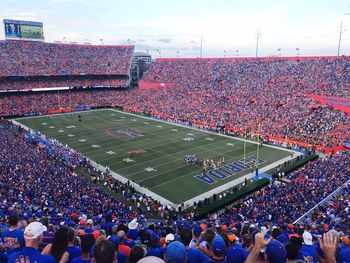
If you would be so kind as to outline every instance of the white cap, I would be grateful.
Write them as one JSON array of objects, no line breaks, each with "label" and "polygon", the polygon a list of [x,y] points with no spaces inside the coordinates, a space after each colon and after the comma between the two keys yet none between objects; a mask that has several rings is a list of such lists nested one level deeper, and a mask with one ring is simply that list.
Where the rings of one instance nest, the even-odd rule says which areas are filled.
[{"label": "white cap", "polygon": [[128,224],[128,228],[132,230],[136,229],[138,226],[137,218],[135,218],[130,222]]},{"label": "white cap", "polygon": [[86,224],[94,225],[93,224],[93,220],[92,219],[88,219],[86,222]]},{"label": "white cap", "polygon": [[304,231],[303,235],[302,236],[305,244],[307,245],[311,245],[313,244],[313,240],[312,236],[310,232]]},{"label": "white cap", "polygon": [[165,242],[168,243],[172,242],[173,240],[174,242],[175,236],[174,235],[170,233],[171,234],[167,234],[165,238]]},{"label": "white cap", "polygon": [[[48,230],[47,229],[42,223],[38,222],[32,222],[26,227],[24,233],[24,237],[27,239],[34,239],[42,235],[44,231]],[[29,236],[26,234],[30,234]]]}]

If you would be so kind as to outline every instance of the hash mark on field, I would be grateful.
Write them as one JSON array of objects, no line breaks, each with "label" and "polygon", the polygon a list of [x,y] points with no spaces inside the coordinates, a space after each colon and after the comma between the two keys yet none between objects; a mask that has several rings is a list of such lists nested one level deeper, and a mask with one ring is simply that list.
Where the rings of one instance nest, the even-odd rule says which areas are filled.
[{"label": "hash mark on field", "polygon": [[101,148],[101,146],[99,145],[92,145],[93,148]]},{"label": "hash mark on field", "polygon": [[145,171],[150,172],[152,171],[157,172],[157,170],[151,167],[148,167],[144,169]]},{"label": "hash mark on field", "polygon": [[69,137],[74,137],[76,135],[70,134],[66,135]]},{"label": "hash mark on field", "polygon": [[109,114],[112,116],[116,116],[116,114],[112,113],[113,114]]},{"label": "hash mark on field", "polygon": [[132,162],[136,162],[134,160],[129,158],[125,158],[124,160],[123,158],[123,161],[128,163]]},{"label": "hash mark on field", "polygon": [[50,129],[54,129],[56,127],[54,126],[49,126]]},{"label": "hash mark on field", "polygon": [[61,129],[57,131],[60,133],[63,133],[65,131]]},{"label": "hash mark on field", "polygon": [[121,116],[122,120],[123,119],[127,118],[125,116]]},{"label": "hash mark on field", "polygon": [[234,146],[234,144],[232,143],[227,143],[226,145],[230,146]]},{"label": "hash mark on field", "polygon": [[212,138],[206,138],[206,140],[210,141],[214,141],[214,139]]},{"label": "hash mark on field", "polygon": [[193,136],[195,135],[191,133],[187,133],[188,136]]},{"label": "hash mark on field", "polygon": [[164,126],[159,125],[156,127],[161,128]]},{"label": "hash mark on field", "polygon": [[106,154],[113,155],[118,153],[111,151],[107,151]]},{"label": "hash mark on field", "polygon": [[144,122],[142,123],[148,125],[150,123],[148,122]]},{"label": "hash mark on field", "polygon": [[86,140],[84,139],[79,139],[79,142],[86,142]]},{"label": "hash mark on field", "polygon": [[137,120],[136,119],[132,119],[130,120],[136,122]]},{"label": "hash mark on field", "polygon": [[171,129],[171,131],[178,132],[178,130],[176,129]]},{"label": "hash mark on field", "polygon": [[44,125],[44,126],[48,124],[45,122],[43,122],[42,125]]},{"label": "hash mark on field", "polygon": [[74,125],[70,125],[65,127],[68,129],[76,128],[76,126]]}]

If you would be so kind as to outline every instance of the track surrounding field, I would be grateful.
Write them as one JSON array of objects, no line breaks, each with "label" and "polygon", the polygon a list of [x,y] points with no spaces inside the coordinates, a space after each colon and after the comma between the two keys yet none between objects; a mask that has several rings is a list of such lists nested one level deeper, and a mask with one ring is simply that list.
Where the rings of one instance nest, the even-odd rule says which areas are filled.
[{"label": "track surrounding field", "polygon": [[[202,165],[185,165],[184,160],[185,155],[195,154],[201,159],[211,158],[216,161],[223,157],[226,164],[236,161],[243,160],[243,141],[157,121],[110,110],[101,110],[99,111],[91,111],[82,113],[82,122],[78,121],[78,116],[74,114],[17,119],[17,121],[30,128],[37,129],[48,137],[57,139],[61,142],[79,151],[89,158],[104,166],[109,166],[111,170],[142,185],[142,186],[174,203],[182,202],[197,196],[221,185],[252,172],[253,168],[235,173],[227,178],[211,184],[202,181],[194,176],[202,174]],[[259,158],[266,161],[258,167],[263,167],[291,155],[288,151],[260,145]],[[249,142],[246,145],[246,155],[257,155],[257,145]],[[134,151],[139,152],[132,155],[128,154]]]}]

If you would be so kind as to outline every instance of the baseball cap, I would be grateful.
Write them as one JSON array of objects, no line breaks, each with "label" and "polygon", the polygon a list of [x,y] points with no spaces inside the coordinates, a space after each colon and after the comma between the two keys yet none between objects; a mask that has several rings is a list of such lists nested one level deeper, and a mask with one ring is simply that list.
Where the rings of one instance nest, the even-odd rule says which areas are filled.
[{"label": "baseball cap", "polygon": [[147,256],[149,257],[145,257],[139,260],[137,263],[164,263],[164,262],[161,258],[153,256]]},{"label": "baseball cap", "polygon": [[345,244],[345,245],[350,246],[350,238],[348,236],[344,236],[340,238],[340,241]]},{"label": "baseball cap", "polygon": [[183,263],[186,258],[186,249],[184,245],[180,242],[178,241],[174,241],[169,244],[165,252],[167,261],[170,262]]},{"label": "baseball cap", "polygon": [[137,218],[134,218],[133,220],[128,223],[128,228],[132,230],[136,229],[138,226]]},{"label": "baseball cap", "polygon": [[237,236],[235,234],[231,233],[227,235],[229,240],[231,241],[229,242],[234,242],[236,240]]},{"label": "baseball cap", "polygon": [[86,222],[86,224],[88,224],[92,225],[93,224],[93,220],[92,219],[88,219]]},{"label": "baseball cap", "polygon": [[219,256],[223,256],[225,254],[226,248],[225,243],[223,239],[220,235],[217,235],[212,242],[212,249],[215,255]]},{"label": "baseball cap", "polygon": [[288,228],[291,229],[295,228],[294,227],[294,225],[292,224],[288,224]]},{"label": "baseball cap", "polygon": [[85,235],[85,231],[81,229],[80,229],[78,230],[77,230],[76,234],[79,235]]},{"label": "baseball cap", "polygon": [[[26,227],[24,233],[24,237],[27,239],[34,239],[42,235],[45,230],[46,232],[47,228],[42,223],[38,222],[32,222]],[[29,233],[29,237],[28,235]]]},{"label": "baseball cap", "polygon": [[99,230],[94,230],[92,233],[95,239],[96,240],[100,235],[101,234]]},{"label": "baseball cap", "polygon": [[165,243],[169,243],[175,240],[175,236],[174,235],[170,233],[171,234],[166,235],[165,239]]},{"label": "baseball cap", "polygon": [[313,244],[312,237],[311,233],[306,231],[304,231],[303,235],[302,235],[304,243],[304,244],[308,245],[312,245]]},{"label": "baseball cap", "polygon": [[283,244],[280,242],[276,240],[272,240],[267,246],[266,249],[266,253],[268,257],[269,261],[269,263],[285,263],[286,261],[287,256],[287,252]]},{"label": "baseball cap", "polygon": [[244,263],[248,255],[248,251],[247,253],[244,248],[240,245],[233,245],[228,251],[226,257],[227,263]]}]

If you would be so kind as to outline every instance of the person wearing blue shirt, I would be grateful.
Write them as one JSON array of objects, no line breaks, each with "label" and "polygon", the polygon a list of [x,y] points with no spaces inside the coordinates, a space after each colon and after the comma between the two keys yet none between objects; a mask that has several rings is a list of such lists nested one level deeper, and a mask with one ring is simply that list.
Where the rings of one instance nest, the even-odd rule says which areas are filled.
[{"label": "person wearing blue shirt", "polygon": [[338,262],[350,263],[350,246],[349,248],[343,249],[339,252],[339,258]]},{"label": "person wearing blue shirt", "polygon": [[301,246],[300,253],[303,257],[308,255],[312,257],[314,263],[318,262],[316,246],[313,245],[313,238],[310,232],[306,231],[304,231],[303,236],[302,234],[304,244]]},{"label": "person wearing blue shirt", "polygon": [[25,259],[25,262],[48,263],[55,263],[54,257],[50,255],[43,255],[38,251],[38,247],[43,237],[43,232],[46,231],[46,227],[39,222],[33,222],[28,225],[25,229],[24,233],[25,243],[25,247],[20,251],[14,252],[9,256],[8,263],[12,263],[21,262]]},{"label": "person wearing blue shirt", "polygon": [[94,245],[95,244],[95,240],[92,234],[87,234],[83,236],[82,235],[81,240],[82,252],[80,256],[76,257],[69,262],[74,263],[89,263],[91,262],[91,258],[90,257],[89,252]]},{"label": "person wearing blue shirt", "polygon": [[68,231],[67,236],[68,240],[68,244],[67,251],[69,255],[69,262],[73,261],[71,260],[73,259],[80,256],[82,254],[82,250],[79,246],[75,246],[74,244],[76,239],[76,234],[74,230],[75,229],[69,228]]},{"label": "person wearing blue shirt", "polygon": [[21,250],[25,245],[24,236],[23,230],[18,228],[18,226],[19,218],[17,214],[13,214],[8,217],[9,228],[4,230],[3,235],[2,233],[3,242],[7,252],[7,255],[11,255],[11,253]]}]

